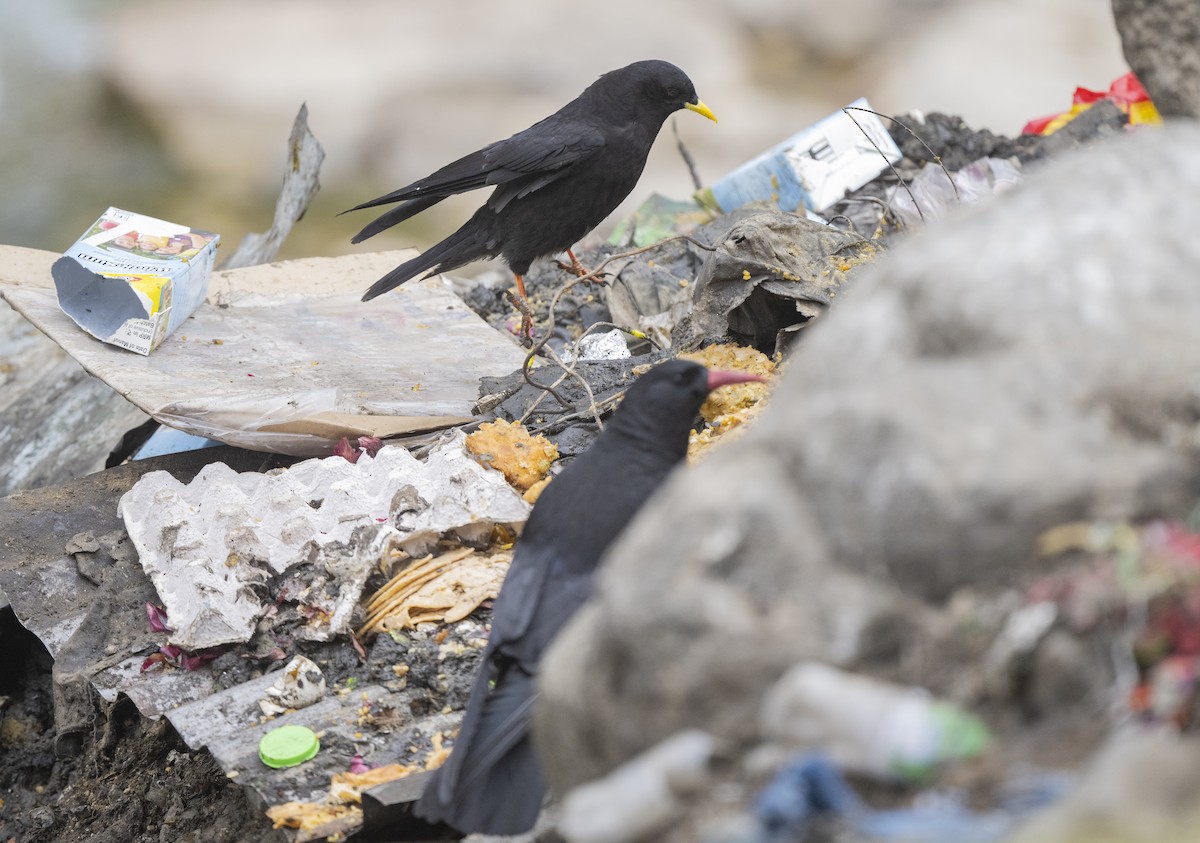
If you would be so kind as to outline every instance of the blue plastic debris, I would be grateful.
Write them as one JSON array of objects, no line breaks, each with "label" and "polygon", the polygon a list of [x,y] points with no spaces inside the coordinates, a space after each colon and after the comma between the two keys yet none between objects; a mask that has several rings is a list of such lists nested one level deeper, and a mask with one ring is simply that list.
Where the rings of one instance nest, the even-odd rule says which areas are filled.
[{"label": "blue plastic debris", "polygon": [[801,840],[817,818],[836,818],[846,822],[860,837],[892,843],[990,843],[1006,836],[1029,814],[1050,804],[1064,794],[1072,780],[1066,776],[1029,774],[1007,785],[1001,809],[982,813],[969,810],[960,791],[934,791],[923,794],[911,807],[891,810],[875,810],[866,805],[846,781],[839,767],[823,755],[806,754],[784,767],[762,791],[754,806],[763,843],[781,843]]},{"label": "blue plastic debris", "polygon": [[135,461],[168,454],[179,453],[218,446],[223,443],[211,439],[187,433],[164,426],[160,426],[138,450],[133,457]]},{"label": "blue plastic debris", "polygon": [[822,756],[805,756],[780,770],[759,796],[755,807],[760,824],[772,839],[802,830],[819,814],[849,815],[867,810],[846,782],[837,766]]}]

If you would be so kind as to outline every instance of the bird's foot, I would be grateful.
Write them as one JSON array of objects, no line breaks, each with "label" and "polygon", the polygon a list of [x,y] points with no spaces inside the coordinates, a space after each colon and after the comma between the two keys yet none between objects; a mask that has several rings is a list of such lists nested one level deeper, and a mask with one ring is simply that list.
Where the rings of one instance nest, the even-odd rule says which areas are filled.
[{"label": "bird's foot", "polygon": [[[559,267],[565,271],[573,273],[576,277],[581,278],[593,275],[593,271],[584,266],[578,259],[571,249],[567,249],[566,253],[570,260],[570,264],[556,260],[555,262]],[[591,279],[599,283],[603,283],[603,277],[596,275]]]},{"label": "bird's foot", "polygon": [[511,290],[506,290],[505,294],[511,304],[521,315],[521,320],[517,335],[523,347],[530,348],[533,344],[533,314],[528,301],[524,294],[523,285],[519,285],[518,290],[519,295]]}]

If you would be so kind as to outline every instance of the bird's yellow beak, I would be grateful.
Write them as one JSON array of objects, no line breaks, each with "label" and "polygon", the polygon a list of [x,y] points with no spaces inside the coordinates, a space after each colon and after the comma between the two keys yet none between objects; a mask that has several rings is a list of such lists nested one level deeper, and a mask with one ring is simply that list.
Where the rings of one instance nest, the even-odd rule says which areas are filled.
[{"label": "bird's yellow beak", "polygon": [[684,103],[684,107],[689,110],[693,111],[715,122],[719,122],[713,112],[703,102],[698,100],[696,103]]}]

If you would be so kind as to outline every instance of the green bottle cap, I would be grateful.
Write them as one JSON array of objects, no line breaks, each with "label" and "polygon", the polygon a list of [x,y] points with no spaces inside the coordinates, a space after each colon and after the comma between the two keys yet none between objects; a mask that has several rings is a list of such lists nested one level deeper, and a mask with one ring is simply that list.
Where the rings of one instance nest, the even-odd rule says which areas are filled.
[{"label": "green bottle cap", "polygon": [[265,734],[259,742],[259,756],[263,763],[272,768],[284,768],[298,765],[314,757],[320,748],[319,740],[316,734],[309,728],[297,725],[286,725],[274,729]]}]

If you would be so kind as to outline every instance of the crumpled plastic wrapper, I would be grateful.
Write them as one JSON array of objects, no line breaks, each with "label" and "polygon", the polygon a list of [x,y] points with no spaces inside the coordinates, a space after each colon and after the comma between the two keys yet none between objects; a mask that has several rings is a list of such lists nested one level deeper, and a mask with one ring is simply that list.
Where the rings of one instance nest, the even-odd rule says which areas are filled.
[{"label": "crumpled plastic wrapper", "polygon": [[589,334],[581,338],[572,350],[563,351],[563,361],[569,363],[577,359],[586,361],[624,359],[631,357],[624,330],[613,329],[605,332]]},{"label": "crumpled plastic wrapper", "polygon": [[873,260],[880,250],[879,243],[791,214],[750,206],[729,217],[735,221],[717,244],[696,280],[692,310],[672,333],[672,348],[687,352],[714,340],[751,345],[770,354],[781,349],[791,333],[825,311],[856,268]]},{"label": "crumpled plastic wrapper", "polygon": [[1022,179],[1020,164],[1010,160],[987,157],[979,159],[949,175],[943,167],[932,163],[926,164],[905,188],[897,186],[889,191],[888,206],[907,226],[914,227],[941,219],[960,205],[976,204],[993,195],[1002,193],[1015,187]]},{"label": "crumpled plastic wrapper", "polygon": [[350,618],[370,571],[386,549],[398,545],[412,555],[422,555],[445,534],[467,542],[489,536],[495,524],[522,525],[530,508],[500,474],[482,467],[464,450],[462,431],[454,431],[422,462],[400,447],[385,448],[374,458],[362,458],[355,465],[340,457],[309,460],[278,472],[238,474],[219,462],[207,466],[187,485],[163,471],[146,474],[121,500],[118,511],[168,614],[171,643],[188,650],[250,640],[260,619],[280,596],[309,608],[310,622],[296,634],[320,641],[349,631]]}]

